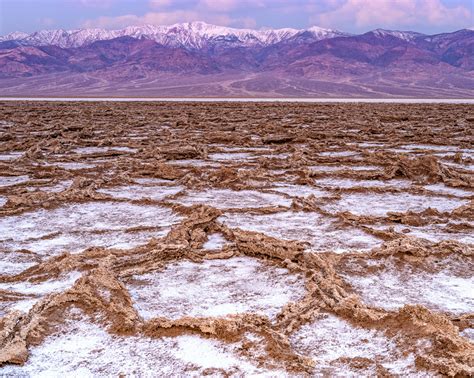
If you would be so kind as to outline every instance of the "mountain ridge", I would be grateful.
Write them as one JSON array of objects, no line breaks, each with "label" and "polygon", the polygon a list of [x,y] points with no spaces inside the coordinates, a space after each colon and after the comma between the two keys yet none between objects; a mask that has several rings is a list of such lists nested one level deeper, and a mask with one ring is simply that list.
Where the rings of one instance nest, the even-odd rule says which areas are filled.
[{"label": "mountain ridge", "polygon": [[300,33],[307,31],[320,38],[348,35],[350,34],[335,30],[322,28],[315,26],[305,29],[282,28],[278,29],[243,29],[224,27],[197,21],[198,22],[181,23],[165,26],[146,25],[140,26],[130,26],[122,29],[110,30],[97,28],[93,29],[76,29],[72,30],[58,29],[37,31],[30,34],[19,32],[14,32],[4,36],[0,36],[0,42],[16,41],[23,45],[34,46],[43,46],[54,45],[65,48],[83,47],[99,40],[109,40],[125,36],[150,39],[162,44],[192,48],[202,48],[204,43],[223,37],[235,37],[245,46],[266,46],[276,43]]},{"label": "mountain ridge", "polygon": [[316,96],[346,96],[474,97],[474,31],[465,29],[449,33],[430,35],[414,32],[378,29],[357,35],[315,27],[302,30],[293,29],[261,30],[227,28],[196,22],[161,27],[143,26],[111,31],[104,40],[100,29],[78,31],[24,34],[18,33],[0,39],[0,90],[3,95],[23,95],[77,94],[94,95],[129,94],[157,96],[291,96],[307,97]]}]

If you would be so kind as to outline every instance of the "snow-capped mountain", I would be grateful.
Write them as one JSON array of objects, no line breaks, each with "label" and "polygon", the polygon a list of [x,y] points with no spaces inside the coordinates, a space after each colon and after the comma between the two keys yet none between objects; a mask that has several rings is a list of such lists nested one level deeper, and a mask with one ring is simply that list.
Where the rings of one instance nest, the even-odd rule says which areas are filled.
[{"label": "snow-capped mountain", "polygon": [[69,95],[73,93],[86,95],[109,94],[115,95],[190,96],[246,96],[250,95],[315,96],[372,96],[381,94],[396,95],[438,97],[443,96],[472,97],[474,85],[474,60],[472,52],[474,41],[474,31],[466,29],[435,35],[378,29],[359,35],[351,35],[343,32],[315,27],[304,29],[239,29],[210,25],[200,21],[166,26],[132,26],[119,30],[90,29],[72,30],[46,30],[29,34],[17,32],[0,38],[0,92],[4,95]]},{"label": "snow-capped mountain", "polygon": [[407,41],[411,41],[415,39],[416,38],[424,36],[424,34],[416,32],[406,31],[390,30],[380,29],[376,29],[372,31],[372,33],[377,36],[382,37],[390,36]]},{"label": "snow-capped mountain", "polygon": [[317,40],[342,36],[347,36],[348,34],[335,30],[313,27],[303,30],[289,28],[256,30],[250,29],[239,29],[212,25],[202,22],[192,22],[163,26],[146,25],[142,26],[132,26],[118,30],[92,29],[64,30],[44,30],[28,34],[20,32],[16,32],[0,37],[0,42],[15,41],[23,45],[34,46],[47,46],[52,45],[64,48],[82,47],[97,41],[109,40],[120,37],[128,37],[149,39],[166,46],[173,46],[194,49],[202,48],[210,44],[221,43],[231,45],[240,45],[248,47],[257,46],[266,46],[283,41],[303,32],[310,32]]}]

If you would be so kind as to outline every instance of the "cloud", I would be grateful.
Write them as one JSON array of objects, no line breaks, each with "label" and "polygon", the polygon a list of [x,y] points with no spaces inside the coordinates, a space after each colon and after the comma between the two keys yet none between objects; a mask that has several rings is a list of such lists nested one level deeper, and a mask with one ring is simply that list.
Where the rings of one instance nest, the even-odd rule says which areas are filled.
[{"label": "cloud", "polygon": [[108,8],[113,4],[114,0],[79,0],[79,4],[80,4],[87,7],[96,8],[101,8],[103,9]]},{"label": "cloud", "polygon": [[44,27],[50,27],[56,23],[57,22],[53,19],[48,17],[43,17],[45,18],[41,18],[37,21]]},{"label": "cloud", "polygon": [[123,28],[132,25],[169,25],[177,23],[197,21],[204,21],[213,24],[225,26],[244,27],[255,27],[256,23],[254,19],[250,18],[231,18],[229,15],[221,13],[204,13],[194,10],[184,11],[186,10],[175,10],[177,11],[149,12],[142,16],[133,15],[131,14],[114,17],[100,17],[96,19],[86,21],[82,23],[82,27],[89,28],[104,28],[108,29],[119,28]]},{"label": "cloud", "polygon": [[170,0],[150,0],[149,2],[149,6],[153,9],[160,9],[168,7],[172,5],[172,1]]},{"label": "cloud", "polygon": [[[95,27],[112,29],[113,28],[121,28],[132,25],[168,25],[179,23],[197,21],[203,21],[212,24],[236,27],[255,28],[257,24],[254,18],[243,15],[234,16],[234,12],[251,7],[263,7],[266,0],[148,0],[149,12],[142,15],[128,14],[117,16],[104,16],[82,22],[82,27],[91,28]],[[97,0],[80,0],[83,1],[99,1]],[[275,0],[275,2],[280,2],[285,0]]]},{"label": "cloud", "polygon": [[[288,21],[287,26],[295,26],[294,22],[303,23],[308,20],[310,24],[356,32],[360,32],[379,27],[392,29],[431,30],[440,30],[448,28],[458,29],[472,24],[473,12],[464,0],[450,3],[446,0],[254,0],[146,0],[150,11],[144,14],[127,14],[116,16],[104,16],[82,22],[82,27],[120,28],[131,25],[151,24],[156,25],[166,25],[183,22],[200,21],[225,26],[256,28],[258,19],[260,25],[276,20],[280,23]],[[117,0],[79,0],[85,4],[109,3]]]},{"label": "cloud", "polygon": [[210,9],[216,12],[226,12],[231,11],[236,9],[239,4],[239,1],[235,0],[200,0],[198,5],[199,7],[203,7],[207,9]]},{"label": "cloud", "polygon": [[240,9],[261,8],[266,6],[267,1],[261,0],[199,0],[197,7],[207,9],[214,12],[228,12]]},{"label": "cloud", "polygon": [[463,24],[472,20],[473,15],[472,10],[460,5],[452,7],[447,7],[439,0],[347,0],[343,1],[333,0],[329,0],[328,4],[332,5],[331,9],[327,11],[314,14],[310,19],[311,23],[329,27],[339,27],[347,25],[354,25],[359,29],[363,28],[383,26],[384,27],[394,27],[398,28],[424,26],[451,26]]}]

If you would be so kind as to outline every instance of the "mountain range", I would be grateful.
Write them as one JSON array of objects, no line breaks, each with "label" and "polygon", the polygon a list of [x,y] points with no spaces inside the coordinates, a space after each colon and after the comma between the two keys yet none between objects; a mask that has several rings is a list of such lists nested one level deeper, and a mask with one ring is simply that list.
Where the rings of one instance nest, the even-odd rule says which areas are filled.
[{"label": "mountain range", "polygon": [[288,28],[255,30],[229,28],[197,22],[165,26],[132,26],[119,30],[92,29],[66,30],[44,30],[30,34],[15,32],[0,38],[0,96],[117,96],[192,97],[437,97],[456,98],[474,97],[474,30],[465,29],[450,33],[431,35],[407,31],[375,30],[358,35],[316,27],[301,30]]}]

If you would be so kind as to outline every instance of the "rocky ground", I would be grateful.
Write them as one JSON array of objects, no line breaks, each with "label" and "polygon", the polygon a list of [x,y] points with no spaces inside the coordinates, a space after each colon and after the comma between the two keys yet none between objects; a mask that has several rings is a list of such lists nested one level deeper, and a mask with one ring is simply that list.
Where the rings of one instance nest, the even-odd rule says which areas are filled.
[{"label": "rocky ground", "polygon": [[186,375],[240,376],[245,375],[349,375],[472,376],[474,372],[474,159],[473,137],[474,111],[471,105],[191,103],[44,103],[10,102],[0,104],[0,375],[22,376]]}]

